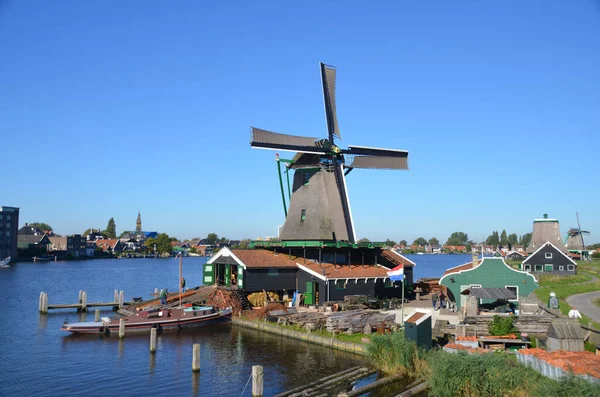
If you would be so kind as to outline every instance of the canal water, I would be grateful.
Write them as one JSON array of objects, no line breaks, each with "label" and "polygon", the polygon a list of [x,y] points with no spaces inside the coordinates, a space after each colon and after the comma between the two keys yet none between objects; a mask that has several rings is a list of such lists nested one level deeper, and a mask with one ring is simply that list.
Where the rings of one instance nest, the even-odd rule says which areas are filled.
[{"label": "canal water", "polygon": [[[65,319],[94,321],[94,312],[78,314],[74,311],[54,311],[47,315],[39,316],[38,305],[40,291],[47,291],[49,303],[75,303],[80,289],[87,291],[88,301],[112,301],[114,289],[124,290],[127,301],[134,296],[148,297],[153,288],[167,288],[174,292],[178,287],[178,261],[174,259],[154,259],[117,259],[59,262],[17,263],[6,269],[0,269],[0,328],[2,344],[0,364],[0,396],[104,396],[115,393],[121,396],[240,396],[250,376],[252,365],[264,365],[265,396],[270,396],[362,363],[362,357],[227,324],[164,333],[158,337],[156,355],[149,353],[149,335],[127,335],[124,340],[113,337],[71,335],[59,329]],[[201,284],[202,266],[207,258],[184,258],[184,276],[189,287]],[[201,372],[196,376],[191,370],[193,343],[201,344]],[[251,382],[243,395],[250,396]],[[112,315],[112,311],[102,311],[103,316]]]},{"label": "canal water", "polygon": [[[122,396],[157,395],[198,396],[250,396],[251,383],[244,389],[250,376],[252,365],[264,365],[265,396],[270,396],[354,366],[364,364],[363,357],[228,324],[165,333],[158,337],[156,355],[149,354],[149,335],[127,335],[124,341],[114,337],[72,335],[59,330],[64,321],[93,321],[94,312],[77,314],[75,310],[53,311],[47,315],[38,315],[39,292],[47,291],[49,303],[76,303],[79,289],[87,292],[88,302],[112,301],[115,288],[124,291],[126,300],[140,296],[146,299],[155,288],[178,289],[179,268],[177,259],[104,259],[61,262],[13,263],[10,268],[0,270],[0,327],[2,346],[0,364],[0,396],[104,396],[115,392]],[[410,258],[417,263],[416,277],[439,277],[445,268],[469,262],[469,255],[415,255]],[[207,259],[202,257],[190,257],[183,260],[184,275],[188,286],[199,286],[202,281],[202,266]],[[201,372],[195,375],[191,370],[193,343],[201,344]],[[111,310],[102,310],[102,316],[114,315]]]}]

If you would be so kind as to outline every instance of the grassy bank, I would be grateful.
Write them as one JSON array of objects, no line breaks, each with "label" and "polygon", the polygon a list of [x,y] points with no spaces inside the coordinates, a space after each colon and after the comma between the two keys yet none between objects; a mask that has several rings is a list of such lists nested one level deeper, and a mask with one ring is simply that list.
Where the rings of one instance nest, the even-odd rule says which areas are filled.
[{"label": "grassy bank", "polygon": [[555,381],[543,376],[536,371],[517,362],[512,355],[501,353],[476,354],[456,353],[447,353],[439,349],[426,351],[418,348],[414,342],[406,340],[401,332],[388,335],[374,335],[367,349],[368,356],[376,368],[388,374],[400,373],[415,379],[427,379],[430,386],[429,395],[438,397],[463,396],[473,397],[494,396],[542,396],[546,397],[579,396],[600,396],[600,385],[595,385],[573,376],[560,381]]},{"label": "grassy bank", "polygon": [[[540,288],[535,290],[536,296],[543,302],[547,303],[550,292],[555,292],[559,299],[560,305],[560,311],[567,316],[571,306],[566,302],[566,298],[572,295],[600,290],[600,260],[593,261],[577,261],[578,265],[578,274],[573,276],[564,276],[560,277],[552,275],[542,275],[540,278]],[[600,329],[600,323],[593,321],[582,313],[581,324],[587,326],[590,321],[596,329]],[[598,280],[590,282],[594,276]]]}]

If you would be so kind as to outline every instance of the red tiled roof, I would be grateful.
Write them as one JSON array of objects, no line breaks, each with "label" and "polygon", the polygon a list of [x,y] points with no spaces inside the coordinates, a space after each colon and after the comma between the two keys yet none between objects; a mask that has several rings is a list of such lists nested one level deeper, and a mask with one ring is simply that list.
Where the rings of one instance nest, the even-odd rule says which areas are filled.
[{"label": "red tiled roof", "polygon": [[401,264],[405,266],[406,267],[413,267],[414,265],[415,264],[405,257],[392,250],[387,249],[381,251],[381,256],[393,263],[395,267]]},{"label": "red tiled roof", "polygon": [[319,264],[308,260],[304,263],[302,258],[298,258],[297,261],[298,264],[307,268],[314,272],[324,276],[329,279],[362,278],[387,278],[389,269],[381,266],[371,265],[351,264],[353,265],[336,265],[329,263],[323,263]]},{"label": "red tiled roof", "polygon": [[255,268],[272,268],[276,267],[280,268],[285,267],[289,267],[293,268],[296,267],[296,261],[297,257],[292,256],[290,261],[289,255],[282,253],[275,253],[269,250],[255,249],[236,249],[231,251],[235,256],[241,260],[246,267]]},{"label": "red tiled roof", "polygon": [[426,315],[426,313],[418,312],[417,312],[412,315],[412,316],[405,320],[405,322],[411,323],[415,323],[421,318]]},{"label": "red tiled roof", "polygon": [[99,239],[95,241],[95,243],[96,245],[104,250],[106,250],[108,248],[114,248],[114,247],[117,243],[120,240],[116,239]]}]

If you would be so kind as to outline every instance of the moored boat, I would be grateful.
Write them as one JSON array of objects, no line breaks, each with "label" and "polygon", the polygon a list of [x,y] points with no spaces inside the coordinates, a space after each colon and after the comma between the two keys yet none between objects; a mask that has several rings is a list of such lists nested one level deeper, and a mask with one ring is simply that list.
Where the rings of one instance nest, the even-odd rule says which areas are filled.
[{"label": "moored boat", "polygon": [[101,334],[108,335],[113,332],[118,333],[119,328],[120,318],[124,318],[125,332],[141,332],[148,331],[153,328],[157,328],[160,331],[173,329],[176,330],[186,327],[199,326],[212,324],[223,321],[230,321],[232,313],[231,308],[218,309],[208,306],[190,306],[192,307],[170,308],[162,308],[145,311],[132,315],[112,318],[104,317],[100,321],[68,323],[63,324],[61,330],[74,333],[87,334]]},{"label": "moored boat", "polygon": [[5,268],[10,267],[9,262],[10,264],[11,258],[10,256],[4,259],[5,260],[0,260],[0,268]]}]

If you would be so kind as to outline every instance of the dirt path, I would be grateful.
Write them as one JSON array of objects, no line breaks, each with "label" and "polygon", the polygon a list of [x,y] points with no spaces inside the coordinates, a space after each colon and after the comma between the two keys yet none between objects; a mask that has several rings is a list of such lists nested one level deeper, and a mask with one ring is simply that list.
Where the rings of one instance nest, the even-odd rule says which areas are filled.
[{"label": "dirt path", "polygon": [[600,290],[591,292],[573,295],[570,296],[565,299],[571,306],[575,306],[579,311],[589,317],[596,322],[600,322],[600,308],[593,304],[593,300],[600,298]]}]

